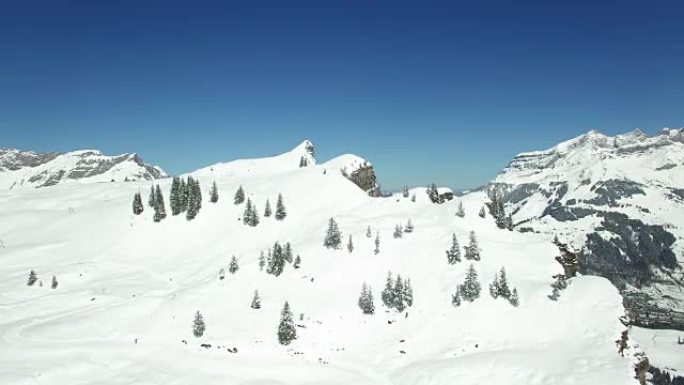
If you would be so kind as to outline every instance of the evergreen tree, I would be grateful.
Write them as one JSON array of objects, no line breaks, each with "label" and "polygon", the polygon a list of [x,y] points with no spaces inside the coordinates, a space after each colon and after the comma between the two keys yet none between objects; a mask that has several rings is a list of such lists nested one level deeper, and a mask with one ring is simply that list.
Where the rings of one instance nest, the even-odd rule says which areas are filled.
[{"label": "evergreen tree", "polygon": [[287,215],[286,209],[284,205],[282,196],[283,195],[279,194],[277,199],[275,217],[278,220],[284,220]]},{"label": "evergreen tree", "polygon": [[245,199],[245,194],[243,189],[241,185],[236,192],[234,196],[234,204],[238,205],[239,204],[243,203]]},{"label": "evergreen tree", "polygon": [[485,218],[486,216],[485,208],[486,207],[482,206],[478,214],[481,218]]},{"label": "evergreen tree", "polygon": [[224,268],[221,268],[219,272],[219,278],[220,280],[224,280],[225,279],[225,275],[226,273]]},{"label": "evergreen tree", "polygon": [[504,267],[502,267],[498,275],[498,287],[499,293],[498,291],[499,296],[503,297],[507,299],[510,299],[511,295],[511,293],[507,279],[506,272]]},{"label": "evergreen tree", "polygon": [[416,202],[416,194],[414,194],[416,193],[412,194],[411,199],[412,202]]},{"label": "evergreen tree", "polygon": [[395,281],[395,285],[393,295],[393,306],[397,311],[402,312],[406,309],[406,304],[404,284],[400,275],[398,275]]},{"label": "evergreen tree", "polygon": [[229,271],[231,274],[235,274],[239,269],[238,261],[237,260],[235,256],[232,256],[232,258],[229,267]]},{"label": "evergreen tree", "polygon": [[186,204],[186,219],[191,220],[195,218],[199,211],[201,207],[202,200],[202,196],[200,187],[199,182],[195,180],[188,176],[188,180],[186,186],[187,191]]},{"label": "evergreen tree", "polygon": [[478,298],[480,294],[481,290],[481,286],[478,280],[478,276],[473,264],[471,264],[468,269],[466,273],[465,281],[460,287],[462,299],[471,302]]},{"label": "evergreen tree", "polygon": [[257,206],[252,206],[252,209],[250,215],[250,221],[249,225],[253,227],[255,227],[260,223],[258,211],[256,207]]},{"label": "evergreen tree", "polygon": [[295,326],[288,302],[286,301],[283,308],[281,312],[281,319],[279,324],[277,336],[278,336],[278,340],[281,345],[289,345],[292,340],[296,339],[296,331]]},{"label": "evergreen tree", "polygon": [[469,237],[469,244],[465,248],[465,256],[464,254],[465,259],[479,261],[481,258],[480,253],[480,249],[476,237],[475,232],[471,230]]},{"label": "evergreen tree", "polygon": [[51,287],[52,289],[56,289],[58,286],[58,282],[55,276],[52,276]]},{"label": "evergreen tree", "polygon": [[261,303],[260,298],[258,292],[258,290],[256,290],[255,289],[254,294],[250,307],[253,309],[260,309],[261,307]]},{"label": "evergreen tree", "polygon": [[492,298],[497,299],[499,295],[499,287],[498,274],[495,274],[494,279],[490,284],[489,287],[489,291]]},{"label": "evergreen tree", "polygon": [[427,194],[429,198],[432,203],[441,203],[443,202],[439,194],[436,184],[432,183],[430,187],[428,187],[427,192]]},{"label": "evergreen tree", "polygon": [[455,233],[453,234],[452,235],[452,243],[450,249],[446,251],[446,252],[448,263],[452,265],[457,263],[461,261],[461,253],[459,244],[456,237]]},{"label": "evergreen tree", "polygon": [[264,211],[264,217],[270,217],[272,213],[271,204],[270,206],[270,201],[267,199]]},{"label": "evergreen tree", "polygon": [[219,198],[219,196],[217,186],[215,180],[212,184],[212,186],[210,192],[210,199],[209,199],[211,203],[217,203]]},{"label": "evergreen tree", "polygon": [[341,233],[336,222],[334,218],[330,218],[329,222],[324,241],[324,246],[329,249],[331,248],[335,249],[339,249],[341,244]]},{"label": "evergreen tree", "polygon": [[247,202],[243,216],[243,223],[252,227],[258,226],[259,222],[259,218],[258,213],[255,206],[252,204],[251,199],[247,198]]},{"label": "evergreen tree", "polygon": [[465,213],[464,208],[462,202],[459,201],[458,207],[457,209],[456,216],[461,217],[461,218],[465,217]]},{"label": "evergreen tree", "polygon": [[266,263],[263,250],[261,252],[258,261],[258,263],[260,271],[263,271],[264,267],[265,267]]},{"label": "evergreen tree", "polygon": [[394,282],[390,271],[388,274],[386,281],[385,287],[381,293],[381,299],[384,305],[389,308],[393,307],[394,299]]},{"label": "evergreen tree", "polygon": [[154,183],[151,187],[151,188],[148,200],[148,205],[152,208],[154,208],[156,206],[157,200],[155,194],[155,190]]},{"label": "evergreen tree", "polygon": [[293,262],[293,258],[292,249],[290,242],[287,242],[285,245],[283,253],[283,258],[286,262],[291,263]]},{"label": "evergreen tree", "polygon": [[380,239],[379,232],[377,232],[375,240],[375,246],[374,253],[375,255],[379,254],[380,250],[379,248],[380,246]]},{"label": "evergreen tree", "polygon": [[509,299],[510,304],[515,307],[517,307],[519,304],[519,298],[517,288],[513,288],[513,290]]},{"label": "evergreen tree", "polygon": [[187,185],[184,178],[180,178],[177,196],[178,203],[177,201],[179,213],[184,212],[187,210],[187,202],[188,194]]},{"label": "evergreen tree", "polygon": [[199,311],[197,311],[194,318],[193,323],[193,335],[196,337],[202,337],[206,328],[205,322],[203,317]]},{"label": "evergreen tree", "polygon": [[404,232],[408,233],[412,233],[414,229],[414,225],[412,223],[411,219],[408,219],[408,221],[404,229]]},{"label": "evergreen tree", "polygon": [[141,195],[140,193],[136,193],[134,196],[133,204],[132,205],[133,213],[136,215],[140,215],[144,210],[144,206],[142,202]]},{"label": "evergreen tree", "polygon": [[452,305],[456,307],[460,306],[461,304],[461,299],[462,295],[461,291],[460,286],[458,286],[456,291],[452,296]]},{"label": "evergreen tree", "polygon": [[404,284],[404,291],[405,289],[404,297],[407,305],[410,307],[413,305],[413,291],[410,280],[411,279],[407,279]]},{"label": "evergreen tree", "polygon": [[366,236],[367,238],[371,238],[372,236],[371,228],[370,225],[367,228],[366,232]]},{"label": "evergreen tree", "polygon": [[180,190],[180,177],[173,177],[172,181],[169,198],[170,207],[172,216],[178,215],[181,211],[181,205],[180,198],[182,193]]},{"label": "evergreen tree", "polygon": [[350,252],[348,253],[352,253],[354,249],[353,241],[352,239],[352,235],[350,234],[348,238],[347,249]]},{"label": "evergreen tree", "polygon": [[165,202],[160,188],[157,184],[154,196],[156,202],[154,206],[155,212],[153,219],[155,222],[159,222],[165,218],[166,218]]},{"label": "evergreen tree", "polygon": [[285,264],[285,259],[282,246],[277,242],[274,243],[272,254],[268,262],[267,273],[272,275],[279,276],[283,272]]},{"label": "evergreen tree", "polygon": [[372,289],[368,287],[364,281],[362,288],[361,294],[358,301],[358,305],[364,314],[370,315],[374,314],[375,309],[373,301]]},{"label": "evergreen tree", "polygon": [[402,231],[401,225],[396,225],[395,228],[393,235],[393,236],[395,239],[402,238],[403,234],[403,229]]},{"label": "evergreen tree", "polygon": [[403,190],[402,194],[404,198],[408,198],[409,196],[409,189],[407,185],[405,185],[403,189]]},{"label": "evergreen tree", "polygon": [[301,259],[299,255],[297,255],[294,260],[294,261],[293,265],[294,269],[299,269],[301,264]]}]

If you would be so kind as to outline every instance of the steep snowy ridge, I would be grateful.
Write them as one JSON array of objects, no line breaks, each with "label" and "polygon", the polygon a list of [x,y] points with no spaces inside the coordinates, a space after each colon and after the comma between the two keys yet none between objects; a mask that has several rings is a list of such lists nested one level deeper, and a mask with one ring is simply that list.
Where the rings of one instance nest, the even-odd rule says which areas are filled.
[{"label": "steep snowy ridge", "polygon": [[[552,276],[561,270],[554,260],[557,250],[544,235],[499,230],[491,219],[476,215],[486,200],[485,193],[473,193],[439,205],[429,202],[424,188],[414,189],[416,201],[399,196],[372,198],[334,169],[359,160],[348,156],[320,165],[299,168],[300,150],[271,158],[223,163],[192,173],[200,182],[205,198],[195,220],[171,215],[155,224],[150,206],[138,217],[131,212],[133,194],[149,192],[149,181],[57,185],[47,189],[0,190],[0,239],[5,247],[0,247],[0,384],[68,383],[241,384],[493,384],[532,385],[577,384],[636,384],[633,373],[635,346],[619,356],[614,343],[624,328],[618,318],[625,313],[618,292],[604,277],[576,277],[556,302],[548,298]],[[385,308],[379,296],[389,272],[411,280],[414,303],[402,313]],[[259,269],[258,257],[276,242],[291,242],[294,255],[301,255],[301,268],[288,264],[278,278]],[[463,246],[472,230],[477,234],[482,259],[449,265],[445,254],[454,233]],[[479,299],[453,307],[452,296],[471,262],[477,270],[482,290]],[[489,296],[487,285],[504,265],[510,284],[521,294],[519,307]],[[276,335],[280,312],[286,300],[295,314],[297,337],[289,346],[279,345]],[[240,185],[258,210],[261,220],[257,227],[246,226],[241,220],[246,204],[234,204],[233,195]],[[334,217],[342,233],[342,249],[326,249],[322,244],[329,218]],[[376,309],[375,315],[363,315],[357,304],[363,282],[371,285]],[[262,215],[267,198],[273,203],[282,193],[288,216],[282,221]],[[206,332],[199,338],[192,336],[192,317],[199,309],[206,322]],[[218,273],[234,256],[240,269],[221,280]],[[411,220],[415,229],[394,239],[394,228]],[[217,204],[207,201],[207,188],[215,181],[220,195]],[[26,286],[29,270],[34,269],[43,285]],[[249,307],[255,289],[262,299],[259,311]],[[157,181],[167,199],[171,180]],[[467,214],[462,219],[453,214],[461,202]],[[346,250],[347,236],[353,236],[353,252]],[[56,289],[49,288],[52,275],[60,281]],[[379,253],[374,253],[376,235],[380,239]]]},{"label": "steep snowy ridge", "polygon": [[648,136],[638,130],[613,137],[594,131],[561,143],[547,150],[523,153],[515,157],[490,186],[491,190],[501,193],[517,230],[543,233],[569,243],[580,252],[580,272],[608,277],[622,291],[630,320],[636,325],[684,330],[684,255],[684,129],[664,129],[658,135]]},{"label": "steep snowy ridge", "polygon": [[161,168],[145,164],[137,154],[124,154],[116,156],[107,156],[96,150],[83,150],[70,152],[62,154],[56,153],[40,153],[10,149],[0,149],[0,189],[11,189],[23,187],[44,187],[64,183],[88,183],[118,181],[149,180],[163,178],[167,176]]}]

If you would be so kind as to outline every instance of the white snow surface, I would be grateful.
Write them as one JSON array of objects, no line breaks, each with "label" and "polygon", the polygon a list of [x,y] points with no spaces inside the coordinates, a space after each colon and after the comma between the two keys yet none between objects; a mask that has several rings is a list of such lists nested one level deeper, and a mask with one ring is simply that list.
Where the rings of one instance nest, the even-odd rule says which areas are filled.
[{"label": "white snow surface", "polygon": [[[552,275],[561,271],[553,258],[558,251],[544,236],[498,230],[490,217],[482,219],[477,214],[487,197],[476,192],[441,205],[429,204],[424,188],[416,189],[417,202],[404,197],[372,198],[338,173],[322,172],[329,164],[298,168],[301,148],[276,157],[225,163],[191,173],[201,181],[205,198],[202,209],[193,222],[176,215],[154,224],[150,206],[139,217],[131,214],[132,195],[140,190],[146,203],[150,182],[57,185],[42,189],[0,190],[0,323],[0,384],[9,384],[339,384],[634,384],[631,351],[621,358],[614,343],[624,328],[618,319],[624,312],[619,293],[605,278],[575,277],[556,303],[548,299]],[[474,263],[483,289],[479,299],[456,308],[451,305],[451,295],[463,280],[469,261],[449,266],[445,254],[454,232],[464,246],[471,230],[477,233],[483,260]],[[265,201],[282,193],[289,216],[283,221],[263,217],[255,228],[241,224],[244,205],[234,205],[233,194],[241,184],[262,215]],[[379,299],[388,271],[411,279],[415,304],[402,314],[387,310]],[[276,241],[290,242],[303,261],[298,271],[288,264],[279,278],[260,271],[256,260]],[[501,266],[506,266],[510,284],[519,290],[521,304],[518,308],[489,296],[487,286]],[[275,335],[283,302],[289,301],[298,323],[297,338],[290,346],[280,346]],[[353,236],[355,251],[325,249],[322,244],[328,218],[338,220],[345,245],[349,234]],[[372,285],[377,314],[364,316],[356,304],[363,282]],[[197,309],[203,314],[208,328],[202,338],[193,337],[190,324]],[[400,239],[391,237],[395,226],[411,218],[416,230]],[[241,269],[219,281],[218,273],[236,255]],[[221,198],[216,205],[206,201],[208,188],[216,180]],[[35,269],[43,285],[26,286],[29,270]],[[260,311],[249,308],[256,288],[263,299]],[[372,254],[376,230],[381,236],[380,254]],[[159,180],[167,201],[167,213],[170,180]],[[459,201],[464,203],[466,218],[454,216]],[[49,287],[53,274],[60,281],[57,290]],[[374,237],[364,236],[369,224]]]}]

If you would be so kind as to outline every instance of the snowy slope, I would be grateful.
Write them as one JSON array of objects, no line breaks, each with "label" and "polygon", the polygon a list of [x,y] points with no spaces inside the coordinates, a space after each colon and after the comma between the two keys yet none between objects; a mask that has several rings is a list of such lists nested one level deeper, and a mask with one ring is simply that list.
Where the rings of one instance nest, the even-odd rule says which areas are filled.
[{"label": "snowy slope", "polygon": [[40,153],[10,149],[0,149],[0,189],[27,187],[41,187],[54,185],[60,183],[86,183],[134,180],[151,180],[166,177],[166,173],[158,167],[145,164],[137,154],[124,154],[116,156],[107,156],[96,150],[84,150],[65,153]]},{"label": "snowy slope", "polygon": [[[274,158],[231,162],[192,172],[205,190],[203,206],[195,221],[173,216],[154,224],[149,206],[141,216],[131,215],[132,194],[148,191],[149,182],[57,185],[49,189],[0,190],[0,238],[5,246],[0,251],[0,384],[72,383],[127,384],[449,384],[633,384],[631,349],[624,358],[617,354],[614,342],[624,328],[617,319],[624,313],[618,291],[603,277],[577,277],[556,303],[547,298],[551,276],[560,270],[553,258],[558,250],[542,235],[502,231],[490,219],[475,215],[487,197],[478,192],[438,206],[429,202],[423,188],[415,190],[416,202],[400,197],[372,198],[327,164],[298,168],[299,149]],[[447,266],[445,253],[454,232],[464,245],[471,229],[478,233],[483,259],[475,263],[483,289],[480,299],[454,309],[450,297],[463,278],[468,262]],[[262,215],[265,201],[282,193],[289,216],[282,222],[262,217],[259,226],[252,228],[240,223],[244,205],[233,205],[233,194],[241,184]],[[415,301],[406,313],[387,312],[380,300],[380,291],[390,270],[412,280]],[[303,265],[296,271],[289,264],[278,278],[258,270],[257,259],[274,241],[291,242]],[[517,308],[488,296],[487,285],[501,267],[506,266],[511,284],[520,292],[521,305]],[[288,300],[299,323],[298,338],[287,348],[277,343],[276,330],[282,305]],[[325,249],[322,244],[328,218],[336,218],[346,240],[352,234],[355,251]],[[377,313],[364,317],[356,304],[363,282],[372,285]],[[191,322],[197,309],[204,315],[208,328],[202,338],[192,337]],[[411,218],[416,230],[400,239],[391,238],[394,226]],[[235,254],[241,270],[221,281],[217,275]],[[215,180],[221,197],[216,205],[206,201],[206,189]],[[373,239],[364,235],[368,225],[381,236],[380,254],[373,254]],[[249,305],[255,288],[262,294],[262,309],[253,311]],[[44,285],[26,286],[29,269],[35,269]],[[465,219],[453,216],[459,201],[466,207]],[[52,274],[61,282],[55,291],[48,287]],[[171,181],[159,181],[167,198]]]}]

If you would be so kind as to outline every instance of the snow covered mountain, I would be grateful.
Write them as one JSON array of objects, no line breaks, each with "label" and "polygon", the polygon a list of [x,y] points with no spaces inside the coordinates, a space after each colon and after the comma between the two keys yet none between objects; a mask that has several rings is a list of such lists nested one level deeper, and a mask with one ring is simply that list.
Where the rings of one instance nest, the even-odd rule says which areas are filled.
[{"label": "snow covered mountain", "polygon": [[582,249],[580,269],[583,273],[607,277],[623,292],[632,322],[638,325],[684,329],[684,275],[680,267],[684,264],[684,158],[684,129],[665,129],[656,136],[648,136],[638,130],[613,137],[592,131],[546,150],[519,154],[499,175],[490,188],[501,193],[517,230],[546,233],[572,245],[577,250]]},{"label": "snow covered mountain", "polygon": [[145,164],[137,154],[124,154],[116,156],[107,156],[96,150],[86,150],[63,153],[40,153],[10,149],[0,149],[0,189],[11,189],[21,187],[42,187],[69,182],[78,182],[83,183],[119,181],[148,180],[163,178],[167,176],[161,168]]},{"label": "snow covered mountain", "polygon": [[[632,338],[621,357],[614,342],[625,329],[619,319],[625,312],[618,292],[604,277],[576,276],[555,302],[548,298],[552,276],[562,270],[553,258],[559,253],[546,235],[505,231],[497,228],[492,218],[476,215],[488,197],[481,191],[439,204],[432,204],[424,188],[413,189],[408,196],[372,197],[349,180],[349,176],[369,163],[349,155],[316,165],[311,144],[306,143],[280,156],[219,164],[190,173],[204,192],[200,211],[194,219],[171,214],[156,224],[147,202],[140,216],[132,212],[133,195],[149,192],[149,181],[81,184],[65,183],[46,189],[0,189],[0,380],[3,384],[65,383],[244,384],[525,384],[637,384],[633,367],[641,352]],[[288,243],[301,263],[286,263],[280,276],[260,267],[261,253],[276,255],[274,242]],[[472,230],[479,242],[479,259],[448,263],[445,250],[452,250],[454,234],[464,247]],[[472,264],[481,288],[479,298],[453,306],[454,296]],[[510,287],[520,295],[517,308],[504,298],[489,296],[488,285],[504,266]],[[280,345],[277,334],[285,300],[292,310],[297,338],[288,345]],[[240,186],[260,218],[258,226],[245,225],[246,202],[235,204],[234,195]],[[374,297],[375,315],[363,314],[357,303],[364,282]],[[274,203],[280,193],[288,214],[281,220],[263,214],[267,199]],[[340,248],[324,248],[324,238],[332,217],[340,230]],[[413,287],[409,308],[385,307],[381,299],[408,304],[396,281]],[[199,310],[207,327],[199,338],[193,335],[193,319]],[[396,279],[388,296],[381,294],[390,272]],[[157,181],[164,196],[169,198],[172,180]],[[219,201],[212,204],[206,191],[216,182]],[[249,306],[257,289],[261,298],[260,309]],[[398,225],[406,226],[411,219],[414,231],[397,233]],[[27,286],[30,270],[36,273],[35,284]],[[228,269],[233,255],[240,269]],[[466,216],[453,215],[461,203]]]}]

